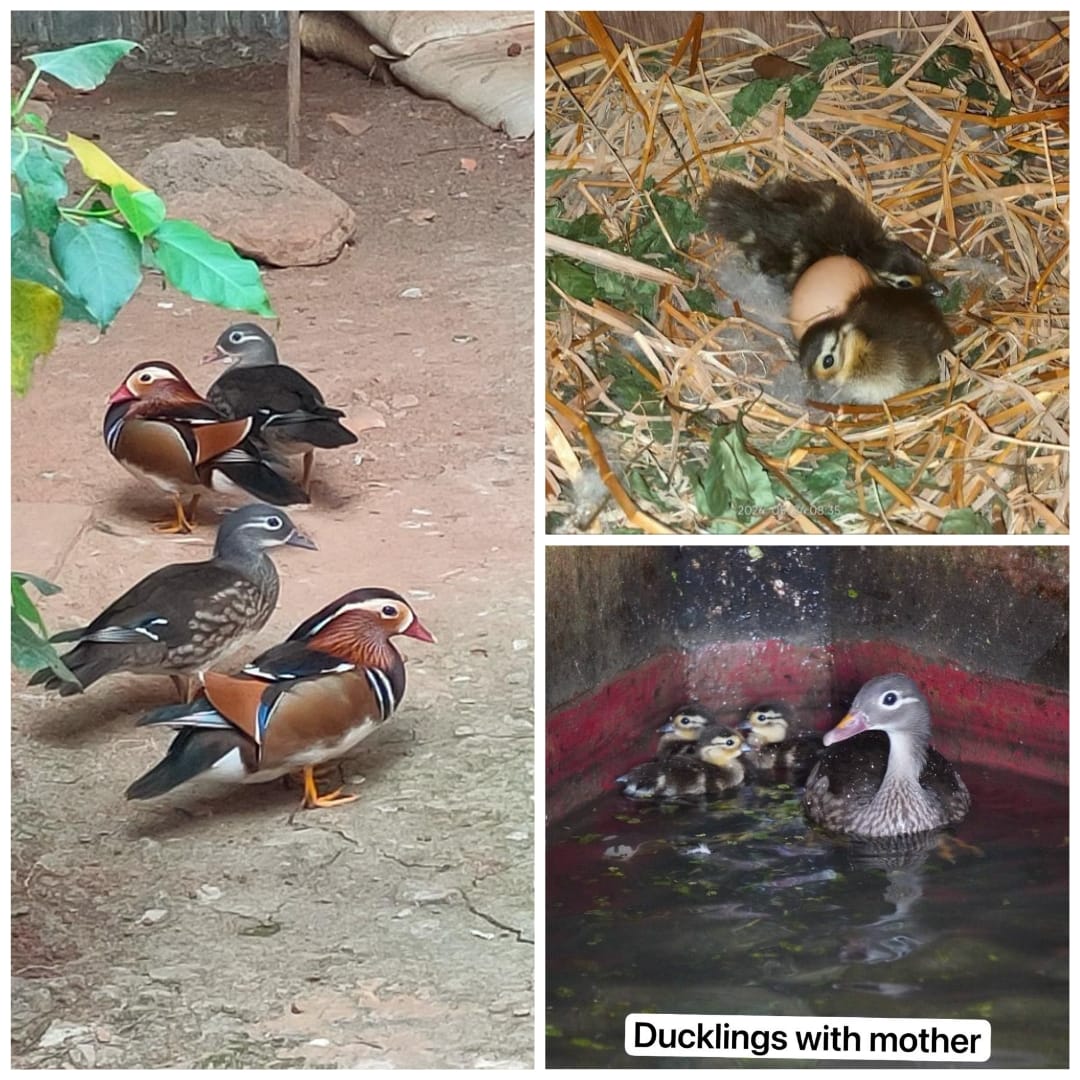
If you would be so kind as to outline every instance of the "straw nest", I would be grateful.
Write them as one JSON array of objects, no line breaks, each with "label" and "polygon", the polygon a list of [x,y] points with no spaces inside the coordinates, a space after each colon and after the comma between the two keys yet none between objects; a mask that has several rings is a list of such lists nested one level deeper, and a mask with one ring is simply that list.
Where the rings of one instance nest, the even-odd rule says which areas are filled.
[{"label": "straw nest", "polygon": [[[769,43],[740,28],[704,31],[697,16],[679,41],[618,48],[596,15],[567,20],[567,38],[550,43],[546,98],[548,154],[548,268],[546,486],[549,530],[557,532],[933,533],[938,532],[1062,533],[1067,531],[1067,304],[1068,101],[1067,30],[1033,41],[1022,15],[1008,41],[992,48],[974,15],[924,16],[936,26],[892,26],[851,39],[851,56],[805,14],[787,41]],[[872,205],[889,231],[923,254],[950,290],[946,310],[957,344],[943,358],[941,383],[876,406],[816,406],[787,391],[796,354],[789,334],[747,316],[716,284],[725,251],[693,215],[703,192],[725,171],[756,184],[779,175],[839,182]],[[747,86],[758,73],[779,77],[770,101],[748,119]],[[807,87],[818,95],[805,115]]]}]

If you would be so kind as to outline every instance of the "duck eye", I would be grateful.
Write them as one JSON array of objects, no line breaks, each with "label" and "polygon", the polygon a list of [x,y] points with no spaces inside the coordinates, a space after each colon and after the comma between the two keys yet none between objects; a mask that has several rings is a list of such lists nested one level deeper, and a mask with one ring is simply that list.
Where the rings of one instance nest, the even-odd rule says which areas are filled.
[{"label": "duck eye", "polygon": [[889,691],[884,694],[881,699],[881,704],[887,708],[891,708],[896,706],[898,702],[898,696],[894,691]]},{"label": "duck eye", "polygon": [[266,519],[266,524],[268,528],[275,530],[281,528],[283,524],[281,517],[273,516]]},{"label": "duck eye", "polygon": [[388,618],[394,617],[398,615],[398,610],[395,605],[387,604],[382,607],[381,611],[382,615]]},{"label": "duck eye", "polygon": [[829,353],[820,359],[820,365],[823,371],[827,371],[833,368],[836,362],[835,354]]},{"label": "duck eye", "polygon": [[909,279],[901,278],[895,284],[897,288],[904,289],[911,289],[915,287],[915,282]]},{"label": "duck eye", "polygon": [[231,344],[240,344],[243,340],[244,336],[242,332],[238,331],[232,331],[229,335],[228,339]]},{"label": "duck eye", "polygon": [[138,377],[139,382],[144,384],[149,383],[153,381],[153,375],[149,372],[142,372]]}]

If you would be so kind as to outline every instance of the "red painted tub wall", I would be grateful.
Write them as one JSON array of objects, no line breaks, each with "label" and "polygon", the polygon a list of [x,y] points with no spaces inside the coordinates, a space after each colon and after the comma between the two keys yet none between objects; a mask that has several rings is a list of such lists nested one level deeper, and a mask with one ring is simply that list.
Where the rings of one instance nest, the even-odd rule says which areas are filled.
[{"label": "red painted tub wall", "polygon": [[729,722],[751,704],[772,701],[793,705],[798,725],[825,731],[841,718],[857,688],[874,675],[903,670],[918,682],[928,697],[934,719],[934,744],[953,760],[1008,769],[1039,779],[1066,785],[1068,778],[1068,694],[1042,687],[970,672],[931,661],[889,641],[837,643],[827,648],[796,646],[780,641],[707,645],[688,653],[670,650],[547,717],[547,762],[548,820],[555,821],[614,786],[614,778],[631,766],[653,756],[657,726],[676,709],[692,701]]}]

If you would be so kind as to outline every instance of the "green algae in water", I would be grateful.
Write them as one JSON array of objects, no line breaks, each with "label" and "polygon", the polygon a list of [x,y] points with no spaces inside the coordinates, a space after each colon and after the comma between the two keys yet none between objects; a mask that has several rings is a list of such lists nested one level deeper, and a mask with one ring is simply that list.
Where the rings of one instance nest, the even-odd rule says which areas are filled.
[{"label": "green algae in water", "polygon": [[[573,838],[555,843],[548,853],[548,986],[561,988],[548,1004],[549,1020],[561,1033],[548,1044],[548,1067],[641,1067],[643,1059],[627,1057],[622,1048],[622,1024],[628,1011],[734,1014],[860,1016],[988,1019],[993,1029],[993,1066],[1060,1068],[1068,1062],[1067,793],[1062,788],[968,765],[963,772],[976,802],[956,838],[967,843],[888,868],[861,863],[849,848],[807,828],[799,808],[799,792],[789,787],[747,786],[711,805],[635,805],[613,793],[551,831],[553,836],[592,834],[596,842],[580,846]],[[788,1061],[653,1058],[650,1067],[793,1067]],[[854,1068],[858,1062],[816,1061],[808,1065]]]}]

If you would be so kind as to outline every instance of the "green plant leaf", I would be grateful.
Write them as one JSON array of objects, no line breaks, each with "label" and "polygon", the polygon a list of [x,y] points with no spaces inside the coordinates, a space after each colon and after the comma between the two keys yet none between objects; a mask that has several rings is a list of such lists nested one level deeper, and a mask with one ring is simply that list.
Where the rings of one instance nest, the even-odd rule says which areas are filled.
[{"label": "green plant leaf", "polygon": [[849,39],[828,37],[819,43],[811,52],[807,58],[806,62],[813,72],[818,73],[836,61],[852,57],[854,53]]},{"label": "green plant leaf", "polygon": [[61,677],[74,681],[74,676],[61,659],[55,648],[47,639],[44,621],[25,588],[27,583],[33,584],[45,595],[56,593],[60,589],[51,583],[35,576],[13,571],[11,575],[11,653],[13,665],[23,670],[36,670],[42,667],[48,667]]},{"label": "green plant leaf", "polygon": [[921,73],[925,80],[939,87],[945,87],[952,79],[970,72],[973,55],[971,51],[963,47],[948,45],[939,49],[924,63]]},{"label": "green plant leaf", "polygon": [[886,46],[870,46],[863,55],[867,55],[877,62],[879,80],[883,86],[888,87],[895,81],[896,76],[893,69],[894,51]]},{"label": "green plant leaf", "polygon": [[11,284],[11,355],[12,387],[20,395],[27,391],[34,362],[39,357],[52,351],[63,308],[61,297],[51,289],[35,282],[12,278]]},{"label": "green plant leaf", "polygon": [[104,41],[84,44],[61,50],[31,54],[25,57],[40,71],[75,89],[85,91],[94,89],[104,81],[118,60],[137,47],[138,43],[121,39],[113,39]]},{"label": "green plant leaf", "polygon": [[99,326],[107,327],[121,308],[131,297],[141,281],[140,248],[138,240],[125,228],[99,220],[93,219],[77,224],[65,219],[57,228],[50,245],[53,260],[71,291],[80,298]]},{"label": "green plant leaf", "polygon": [[990,534],[993,530],[991,523],[982,515],[975,511],[967,508],[949,511],[942,520],[938,528],[938,533],[949,534]]},{"label": "green plant leaf", "polygon": [[733,127],[740,128],[751,119],[766,105],[770,102],[777,91],[784,84],[782,79],[755,79],[738,91],[733,98],[729,118]]},{"label": "green plant leaf", "polygon": [[143,240],[157,229],[165,219],[166,210],[165,203],[156,193],[149,189],[145,189],[132,192],[122,183],[111,188],[110,193],[116,206],[139,240]]},{"label": "green plant leaf", "polygon": [[29,221],[36,228],[48,234],[52,233],[59,223],[60,215],[57,203],[66,197],[69,189],[63,170],[71,156],[64,150],[44,143],[21,132],[12,132],[12,171],[18,183]]},{"label": "green plant leaf", "polygon": [[63,302],[63,315],[65,319],[92,323],[96,321],[81,300],[70,291],[53,264],[51,259],[44,249],[39,234],[29,229],[25,229],[11,238],[11,273],[13,278],[20,278],[46,286],[58,294]]},{"label": "green plant leaf", "polygon": [[732,424],[716,428],[711,437],[708,463],[691,478],[698,512],[713,518],[733,518],[745,523],[757,519],[772,509],[776,502],[767,471],[746,447],[742,431],[737,425]]},{"label": "green plant leaf", "polygon": [[269,318],[275,317],[256,264],[238,255],[230,245],[216,239],[200,227],[188,221],[166,219],[150,238],[158,264],[171,284],[194,298],[231,309],[245,311]]},{"label": "green plant leaf", "polygon": [[809,113],[821,92],[822,86],[814,75],[805,75],[792,80],[790,86],[788,115],[795,119],[801,118]]},{"label": "green plant leaf", "polygon": [[24,200],[20,194],[16,192],[11,192],[11,231],[10,236],[15,237],[26,228],[27,225]]}]

